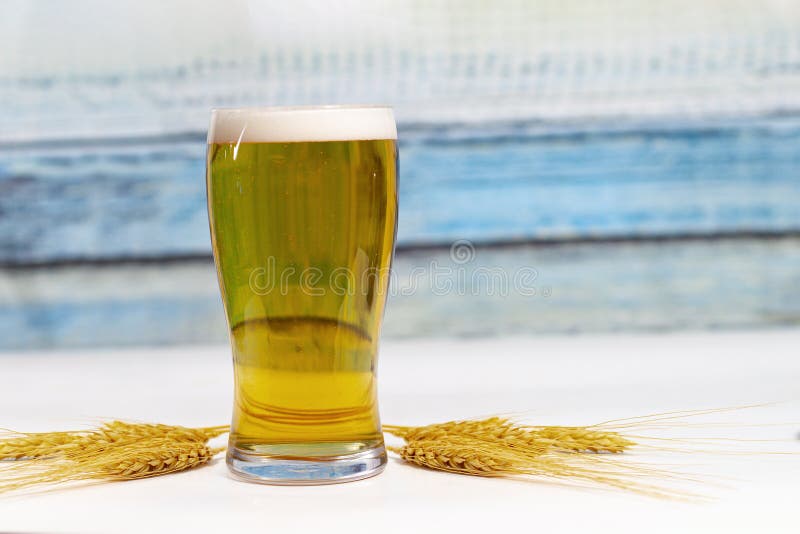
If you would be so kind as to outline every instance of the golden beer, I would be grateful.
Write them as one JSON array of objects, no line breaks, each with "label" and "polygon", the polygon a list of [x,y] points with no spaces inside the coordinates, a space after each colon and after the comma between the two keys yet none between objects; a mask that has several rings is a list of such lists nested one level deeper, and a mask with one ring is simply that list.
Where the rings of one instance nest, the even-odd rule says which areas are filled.
[{"label": "golden beer", "polygon": [[240,477],[271,483],[325,483],[363,478],[381,472],[386,461],[378,413],[375,369],[379,335],[388,288],[397,217],[396,130],[391,109],[383,107],[320,107],[217,110],[212,115],[207,158],[208,204],[212,243],[233,351],[235,386],[234,406],[227,465]]}]

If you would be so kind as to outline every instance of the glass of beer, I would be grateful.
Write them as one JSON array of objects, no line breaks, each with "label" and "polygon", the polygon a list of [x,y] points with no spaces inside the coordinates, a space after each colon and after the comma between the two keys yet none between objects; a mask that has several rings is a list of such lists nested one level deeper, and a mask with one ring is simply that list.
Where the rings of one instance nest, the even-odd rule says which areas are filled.
[{"label": "glass of beer", "polygon": [[397,214],[397,134],[392,108],[381,106],[321,106],[317,107],[214,109],[208,134],[207,195],[212,244],[233,354],[235,390],[227,463],[233,474],[249,481],[279,484],[320,484],[356,480],[379,474],[387,463],[376,400],[376,357],[393,256]]}]

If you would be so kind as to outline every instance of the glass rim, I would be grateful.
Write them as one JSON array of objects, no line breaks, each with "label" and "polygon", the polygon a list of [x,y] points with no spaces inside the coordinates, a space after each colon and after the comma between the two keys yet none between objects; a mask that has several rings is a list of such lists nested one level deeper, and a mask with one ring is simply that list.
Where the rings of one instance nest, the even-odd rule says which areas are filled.
[{"label": "glass rim", "polygon": [[382,104],[321,104],[317,105],[300,105],[278,106],[257,106],[225,107],[211,108],[211,114],[226,113],[274,113],[304,111],[353,110],[367,110],[378,109],[393,110],[392,105]]}]

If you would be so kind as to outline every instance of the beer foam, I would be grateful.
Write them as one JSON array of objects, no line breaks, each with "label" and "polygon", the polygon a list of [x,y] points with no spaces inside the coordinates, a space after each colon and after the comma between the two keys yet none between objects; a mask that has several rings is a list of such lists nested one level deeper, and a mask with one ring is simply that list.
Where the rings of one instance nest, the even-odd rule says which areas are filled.
[{"label": "beer foam", "polygon": [[397,139],[397,131],[392,109],[385,106],[311,106],[307,107],[289,107],[222,109],[213,110],[208,135],[208,143],[301,142]]}]

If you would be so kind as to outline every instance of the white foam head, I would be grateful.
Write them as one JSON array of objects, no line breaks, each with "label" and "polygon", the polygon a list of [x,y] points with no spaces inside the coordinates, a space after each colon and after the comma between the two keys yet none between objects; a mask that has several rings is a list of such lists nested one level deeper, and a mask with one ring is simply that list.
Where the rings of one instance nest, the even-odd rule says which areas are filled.
[{"label": "white foam head", "polygon": [[208,135],[208,143],[333,141],[397,139],[397,131],[392,109],[386,106],[310,106],[308,107],[284,107],[217,109],[213,110]]}]

